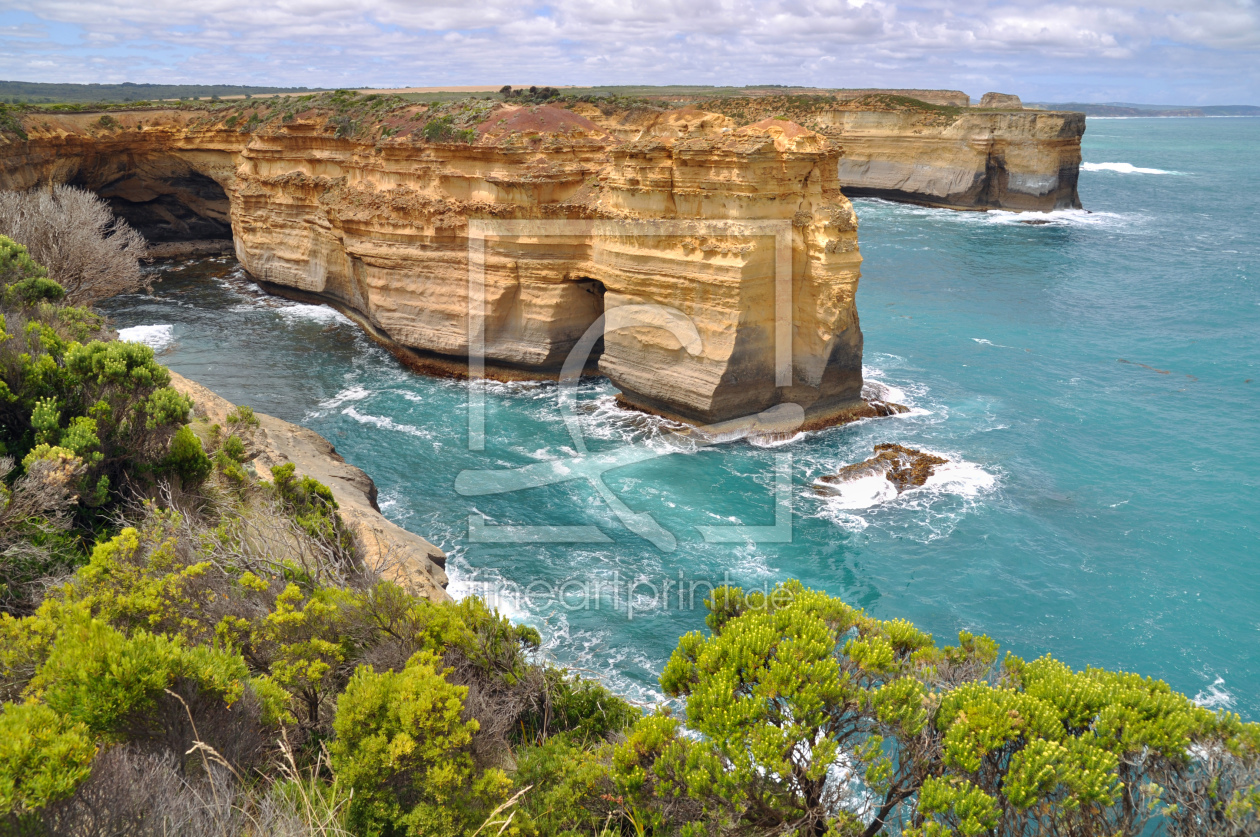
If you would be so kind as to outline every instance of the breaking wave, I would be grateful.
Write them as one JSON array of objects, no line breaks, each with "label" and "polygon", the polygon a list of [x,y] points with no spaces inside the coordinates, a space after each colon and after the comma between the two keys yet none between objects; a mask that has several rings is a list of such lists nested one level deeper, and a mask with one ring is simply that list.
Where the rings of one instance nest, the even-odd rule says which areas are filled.
[{"label": "breaking wave", "polygon": [[174,343],[173,326],[168,324],[144,325],[120,329],[118,332],[120,340],[148,345],[156,351],[164,349]]},{"label": "breaking wave", "polygon": [[1101,163],[1081,163],[1081,170],[1095,172],[1109,172],[1127,174],[1155,174],[1178,175],[1180,172],[1159,169],[1155,168],[1139,167],[1123,162],[1105,162]]},{"label": "breaking wave", "polygon": [[350,320],[335,309],[325,305],[298,303],[291,303],[278,308],[277,313],[286,320],[295,321],[303,320],[324,323],[353,324]]},{"label": "breaking wave", "polygon": [[1201,707],[1212,710],[1225,710],[1232,709],[1235,703],[1235,698],[1224,686],[1224,678],[1217,677],[1214,682],[1195,695],[1193,701]]},{"label": "breaking wave", "polygon": [[341,413],[362,424],[370,425],[382,429],[400,432],[426,439],[433,438],[431,433],[409,424],[396,422],[387,417],[360,413],[352,406],[344,408]]},{"label": "breaking wave", "polygon": [[876,198],[859,198],[852,201],[860,216],[894,218],[898,216],[918,216],[942,224],[972,226],[1005,226],[1009,225],[1102,228],[1124,227],[1141,220],[1139,216],[1110,212],[1079,209],[1064,209],[1040,212],[1036,211],[1017,212],[1002,210],[993,210],[974,212],[961,212],[951,209],[908,205]]}]

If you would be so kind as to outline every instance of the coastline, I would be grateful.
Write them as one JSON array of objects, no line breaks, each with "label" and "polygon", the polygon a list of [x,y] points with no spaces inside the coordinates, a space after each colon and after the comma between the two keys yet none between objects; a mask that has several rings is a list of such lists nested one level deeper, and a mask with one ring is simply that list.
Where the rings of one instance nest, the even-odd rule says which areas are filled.
[{"label": "coastline", "polygon": [[[445,553],[432,543],[386,519],[378,507],[376,485],[365,471],[346,462],[323,436],[313,431],[269,415],[256,413],[258,424],[244,441],[250,458],[248,463],[261,479],[271,479],[271,470],[287,462],[294,463],[297,473],[318,480],[331,490],[343,519],[355,533],[364,551],[364,562],[379,569],[382,577],[395,582],[409,591],[434,601],[448,601]],[[237,406],[200,384],[171,371],[171,386],[194,401],[193,416],[213,424],[225,424],[227,415]]]}]

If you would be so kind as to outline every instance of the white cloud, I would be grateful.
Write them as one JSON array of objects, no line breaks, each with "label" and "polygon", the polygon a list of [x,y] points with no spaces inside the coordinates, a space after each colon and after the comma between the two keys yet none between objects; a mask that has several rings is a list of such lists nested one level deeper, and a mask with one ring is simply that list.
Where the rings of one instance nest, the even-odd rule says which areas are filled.
[{"label": "white cloud", "polygon": [[[0,29],[0,77],[57,81],[190,81],[309,85],[419,85],[429,83],[679,83],[961,87],[976,96],[988,89],[1010,89],[1030,99],[1081,98],[1084,91],[1109,87],[1122,98],[1255,101],[1260,94],[1260,11],[1248,0],[1104,0],[1100,3],[1010,0],[987,4],[957,0],[919,0],[910,6],[878,0],[560,0],[535,6],[515,0],[198,0],[175,0],[157,7],[149,0],[22,0],[6,4],[7,13],[28,12],[16,26]],[[33,75],[34,61],[52,61],[57,69]],[[57,27],[58,37],[38,37],[42,27]],[[87,67],[102,57],[106,68]]]}]

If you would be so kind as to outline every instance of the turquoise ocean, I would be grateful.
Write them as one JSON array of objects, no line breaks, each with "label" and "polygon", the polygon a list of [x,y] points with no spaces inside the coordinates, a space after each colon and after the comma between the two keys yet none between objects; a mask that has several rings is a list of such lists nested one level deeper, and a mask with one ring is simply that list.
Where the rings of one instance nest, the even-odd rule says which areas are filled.
[{"label": "turquoise ocean", "polygon": [[[659,700],[656,677],[681,633],[703,627],[703,611],[678,600],[677,586],[729,581],[758,588],[796,577],[883,618],[906,617],[948,642],[961,630],[986,633],[1028,659],[1050,652],[1075,667],[1106,666],[1158,677],[1207,704],[1260,717],[1260,119],[1089,119],[1079,191],[1086,210],[1029,215],[955,212],[857,200],[864,267],[857,299],[865,338],[866,377],[872,392],[913,407],[910,414],[811,433],[783,445],[737,441],[704,449],[678,442],[661,422],[616,408],[606,379],[581,382],[578,415],[589,450],[647,445],[663,455],[605,473],[606,486],[634,512],[648,513],[678,540],[666,552],[627,530],[591,481],[577,480],[496,495],[462,496],[455,475],[466,469],[510,469],[575,454],[552,383],[492,384],[487,395],[485,451],[467,450],[467,384],[415,375],[333,310],[266,296],[229,257],[166,263],[153,294],[116,298],[105,307],[124,336],[154,344],[163,363],[235,401],[315,429],[376,480],[384,514],[447,550],[452,594],[490,593],[507,614],[540,627],[552,659],[602,677],[632,699]],[[870,456],[880,442],[897,442],[951,459],[925,486],[893,498],[860,483],[837,495],[819,495],[812,480]],[[772,525],[776,463],[791,469],[791,542],[706,543],[695,526]],[[471,543],[469,516],[493,526],[598,526],[603,543]]]}]

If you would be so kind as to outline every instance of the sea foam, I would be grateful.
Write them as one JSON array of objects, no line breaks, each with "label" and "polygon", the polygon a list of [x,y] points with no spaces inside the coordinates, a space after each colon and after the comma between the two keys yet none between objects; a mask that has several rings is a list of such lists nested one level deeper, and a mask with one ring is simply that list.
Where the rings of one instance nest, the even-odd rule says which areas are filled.
[{"label": "sea foam", "polygon": [[1138,167],[1126,162],[1105,162],[1101,163],[1082,163],[1081,167],[1083,171],[1098,172],[1109,172],[1127,174],[1159,174],[1174,175],[1181,174],[1180,172],[1144,167]]},{"label": "sea foam", "polygon": [[173,326],[168,324],[161,324],[157,325],[149,325],[135,326],[118,330],[119,339],[126,342],[141,343],[159,351],[171,345],[174,341]]}]

